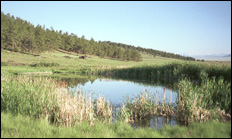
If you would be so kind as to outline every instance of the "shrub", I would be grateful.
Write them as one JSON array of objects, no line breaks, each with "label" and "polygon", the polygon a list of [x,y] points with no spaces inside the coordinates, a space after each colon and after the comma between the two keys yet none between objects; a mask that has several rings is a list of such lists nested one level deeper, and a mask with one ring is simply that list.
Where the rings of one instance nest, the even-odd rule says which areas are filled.
[{"label": "shrub", "polygon": [[11,65],[7,62],[1,62],[1,66],[8,66]]},{"label": "shrub", "polygon": [[56,67],[60,65],[57,63],[45,63],[41,62],[39,63],[33,64],[30,66],[35,67]]}]

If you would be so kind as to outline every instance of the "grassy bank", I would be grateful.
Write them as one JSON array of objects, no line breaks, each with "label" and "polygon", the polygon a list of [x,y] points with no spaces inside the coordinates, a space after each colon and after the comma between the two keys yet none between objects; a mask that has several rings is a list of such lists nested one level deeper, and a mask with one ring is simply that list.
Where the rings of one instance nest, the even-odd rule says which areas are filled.
[{"label": "grassy bank", "polygon": [[82,123],[74,127],[68,127],[70,128],[62,127],[57,127],[48,123],[47,121],[42,119],[40,120],[35,120],[27,116],[17,115],[15,116],[9,113],[1,112],[1,138],[61,138],[80,138],[78,137],[88,138],[92,137],[99,138],[116,138],[120,137],[145,138],[168,137],[175,138],[181,137],[198,138],[231,138],[231,125],[229,122],[225,123],[221,123],[214,121],[199,124],[194,124],[189,126],[188,128],[179,126],[171,127],[166,127],[160,130],[150,129],[152,128],[147,128],[133,129],[129,124],[119,122],[114,124],[109,124],[97,123],[93,126],[91,126],[87,123]]},{"label": "grassy bank", "polygon": [[221,64],[215,63],[216,64],[208,63],[188,62],[180,61],[182,62],[177,62],[167,63],[163,65],[146,65],[134,67],[120,69],[116,69],[110,70],[114,74],[112,75],[117,76],[123,78],[144,79],[153,80],[166,79],[177,80],[183,77],[186,78],[193,80],[196,80],[201,81],[200,74],[202,71],[206,72],[210,78],[212,77],[216,77],[217,79],[220,77],[224,78],[224,80],[229,82],[231,79],[231,68],[230,64],[222,63]]}]

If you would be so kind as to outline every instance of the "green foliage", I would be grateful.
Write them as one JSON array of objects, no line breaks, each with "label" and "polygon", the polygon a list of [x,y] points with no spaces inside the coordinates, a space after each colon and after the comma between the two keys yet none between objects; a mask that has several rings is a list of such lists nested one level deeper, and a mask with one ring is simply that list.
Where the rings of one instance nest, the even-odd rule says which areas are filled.
[{"label": "green foliage", "polygon": [[[201,83],[199,86],[194,85],[191,81],[184,79],[186,80],[181,80],[179,83],[179,88],[178,103],[177,109],[178,119],[182,120],[186,122],[191,122],[192,120],[196,121],[207,120],[212,119],[210,118],[217,119],[222,114],[229,111],[231,108],[231,83],[226,82],[221,78],[217,81],[216,82],[215,77],[209,78],[208,77],[207,73],[203,71],[203,72],[200,73]],[[220,111],[220,109],[222,110],[224,111]]]},{"label": "green foliage", "polygon": [[7,62],[1,62],[1,66],[8,66],[11,65]]},{"label": "green foliage", "polygon": [[185,137],[190,138],[231,138],[231,123],[229,122],[225,123],[221,123],[213,121],[204,123],[194,123],[188,127],[178,126],[173,127],[167,126],[162,129],[158,130],[150,128],[145,128],[133,129],[129,124],[118,122],[111,124],[106,124],[99,122],[92,126],[87,123],[81,123],[74,127],[59,127],[50,125],[45,119],[35,120],[27,116],[17,115],[15,116],[10,113],[1,112],[1,138],[130,138],[159,138],[163,137],[170,138],[168,137],[175,138],[181,138]]},{"label": "green foliage", "polygon": [[132,98],[126,97],[126,99],[123,104],[121,109],[117,110],[116,113],[115,119],[116,119],[119,121],[123,121],[131,123],[138,124],[139,122],[140,125],[147,126],[147,125],[152,117],[155,115],[162,116],[173,116],[174,112],[174,108],[172,105],[172,103],[166,102],[165,104],[165,88],[164,91],[162,95],[163,99],[164,100],[160,100],[158,94],[154,94],[147,92],[147,90],[144,91],[146,92],[143,92],[135,97]]},{"label": "green foliage", "polygon": [[[132,51],[132,56],[133,54],[134,56],[133,51],[135,51],[135,50],[140,52],[150,54],[154,56],[152,57],[159,56],[165,57],[178,59],[185,60],[195,61],[195,59],[191,57],[182,56],[177,54],[169,53],[165,52],[152,49],[143,48],[138,46],[139,47],[137,47],[130,45],[119,43],[112,42],[108,41],[104,41],[103,43],[108,44],[111,46],[122,47],[120,48],[127,49],[131,49]],[[137,58],[139,59],[139,55]]]},{"label": "green foliage", "polygon": [[[175,81],[180,81],[180,91],[183,97],[187,101],[183,101],[183,114],[185,114],[189,117],[194,116],[194,111],[190,111],[194,108],[200,112],[202,116],[209,112],[218,114],[215,110],[218,107],[227,112],[231,106],[231,83],[230,85],[231,77],[231,67],[222,64],[218,65],[205,63],[203,64],[191,62],[173,63],[158,65],[146,65],[135,67],[133,64],[139,62],[132,62],[114,61],[98,58],[92,59],[88,59],[88,62],[82,63],[76,59],[73,58],[69,59],[64,58],[62,54],[55,53],[55,56],[44,59],[39,63],[59,62],[59,64],[63,66],[58,68],[53,68],[54,71],[58,71],[62,73],[82,73],[90,75],[114,75],[123,78],[147,79],[152,80],[155,78],[163,78],[172,79]],[[36,103],[34,104],[31,102],[37,102],[41,104],[37,98],[32,96],[34,94],[44,90],[40,84],[33,84],[29,81],[24,84],[16,83],[13,79],[6,83],[2,82],[0,87],[3,89],[2,94],[5,98],[0,102],[10,102],[7,105],[9,111],[20,111],[18,106],[22,107],[22,105],[16,105],[22,100],[28,97],[25,93],[29,94],[31,101],[23,103],[29,109],[22,108],[23,112],[28,112],[24,115],[31,114],[37,114],[41,113],[40,109],[43,109]],[[92,132],[88,124],[83,124],[80,130],[75,132],[76,129],[66,130],[62,131],[53,129],[50,131],[44,133],[38,133],[37,136],[47,136],[54,132],[51,136],[57,137],[58,135],[66,137],[69,132],[71,137],[75,137],[74,132],[82,137],[111,137],[111,135],[115,137],[144,137],[155,136],[154,133],[150,133],[151,129],[139,130],[137,135],[134,134],[135,131],[125,127],[125,132],[118,128],[116,133],[109,129],[102,129],[97,128]],[[229,124],[221,129],[222,125],[221,124],[205,125],[201,126],[197,126],[193,129],[191,128],[188,130],[182,127],[172,128],[173,130],[166,131],[166,129],[161,131],[162,135],[170,135],[170,137],[187,137],[191,136],[198,137],[230,137],[231,135]],[[24,55],[16,53],[9,53],[7,54],[3,53],[5,62],[11,60],[21,63],[20,61],[31,63],[39,60],[30,55]],[[5,72],[14,73],[29,71],[38,71],[50,69],[51,68],[37,68],[22,66],[24,67],[15,66],[13,69],[12,66],[5,66],[0,69]],[[4,132],[5,137],[18,136],[18,131],[22,131],[19,128],[15,130],[11,127],[9,131]],[[128,107],[125,107],[125,117],[130,118],[133,113],[129,108],[135,108],[131,102],[128,102]],[[149,105],[145,104],[143,109],[139,109],[140,115],[146,115],[145,111],[149,111],[149,106],[155,106],[151,103]],[[118,65],[133,65],[131,68],[119,67]],[[21,136],[29,136],[30,134],[26,134],[24,130]],[[5,97],[4,90],[8,90],[8,94]],[[6,110],[6,104],[1,104],[2,107]],[[209,131],[215,131],[214,134],[208,134]],[[39,110],[33,112],[30,108],[37,109]],[[134,103],[137,107],[142,106],[137,103]],[[96,125],[96,127],[104,127],[104,125]],[[94,135],[95,131],[100,134]],[[117,125],[119,127],[125,124]],[[47,53],[42,55],[47,56]],[[209,118],[214,120],[214,117]],[[17,76],[15,79],[19,79]],[[208,126],[210,127],[204,130]],[[81,133],[82,130],[85,133]],[[11,134],[12,132],[17,134]],[[37,133],[33,132],[31,133],[35,134]],[[33,104],[34,106],[29,106]]]},{"label": "green foliage", "polygon": [[12,76],[1,74],[1,111],[7,112],[11,112],[17,115],[17,114],[28,115],[32,117],[37,119],[44,118],[50,122],[62,126],[72,126],[80,122],[87,121],[91,126],[95,120],[98,120],[106,122],[111,122],[112,118],[112,106],[108,103],[105,102],[104,96],[102,96],[97,100],[96,107],[93,107],[94,105],[91,99],[91,96],[87,98],[87,94],[80,93],[75,97],[70,95],[68,91],[62,88],[66,85],[64,82],[58,82],[52,79],[38,77],[16,76]]},{"label": "green foliage", "polygon": [[92,37],[90,41],[85,39],[83,35],[80,39],[73,33],[69,34],[68,32],[62,33],[62,29],[58,32],[51,27],[51,29],[45,28],[45,26],[38,25],[35,27],[30,23],[19,18],[15,18],[9,14],[5,15],[2,11],[1,14],[1,48],[4,49],[19,52],[26,52],[29,54],[40,54],[47,51],[51,52],[60,48],[69,52],[74,52],[78,54],[90,54],[96,55],[102,58],[110,58],[122,60],[133,61],[142,61],[141,54],[137,50],[129,49],[124,51],[116,46],[112,46],[101,42],[96,42]]},{"label": "green foliage", "polygon": [[33,117],[37,118],[44,117],[48,117],[49,119],[53,116],[53,112],[54,112],[57,106],[56,101],[54,101],[56,96],[54,94],[54,84],[52,84],[47,80],[40,78],[36,79],[32,79],[27,77],[19,76],[13,77],[11,76],[1,75],[1,111],[12,112],[15,114],[30,115]]},{"label": "green foliage", "polygon": [[[231,78],[230,79],[231,73],[231,68],[230,66],[222,65],[216,65],[204,64],[189,62],[173,62],[163,65],[146,65],[133,67],[121,69],[117,69],[117,72],[123,73],[117,75],[122,78],[128,77],[136,79],[140,79],[143,78],[151,80],[157,79],[161,79],[165,78],[168,79],[172,79],[178,81],[178,79],[182,79],[183,77],[189,79],[193,81],[197,81],[199,85],[204,77],[202,74],[207,74],[208,77],[215,77],[215,81],[221,78],[223,78],[225,81],[230,82]],[[140,76],[139,76],[133,73],[139,73]],[[125,77],[125,73],[127,73],[126,75]],[[114,69],[111,70],[114,71]]]}]

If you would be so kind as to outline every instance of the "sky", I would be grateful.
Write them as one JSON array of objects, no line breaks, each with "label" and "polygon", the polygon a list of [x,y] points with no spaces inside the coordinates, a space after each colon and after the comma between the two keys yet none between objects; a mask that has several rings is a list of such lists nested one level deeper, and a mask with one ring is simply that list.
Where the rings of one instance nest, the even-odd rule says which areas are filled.
[{"label": "sky", "polygon": [[91,37],[96,41],[110,41],[148,48],[178,54],[191,56],[196,55],[227,54],[231,54],[231,1],[146,1],[76,1],[1,1],[1,11],[5,14],[9,13],[24,20],[27,20],[35,26],[39,24],[48,28],[52,27],[56,30],[75,34],[80,38],[83,34],[88,41]]}]

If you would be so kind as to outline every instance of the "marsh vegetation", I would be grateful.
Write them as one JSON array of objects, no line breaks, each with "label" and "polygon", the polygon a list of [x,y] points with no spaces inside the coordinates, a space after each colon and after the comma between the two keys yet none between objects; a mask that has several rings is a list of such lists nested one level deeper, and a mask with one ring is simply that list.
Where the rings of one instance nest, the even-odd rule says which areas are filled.
[{"label": "marsh vegetation", "polygon": [[[49,53],[44,53],[42,56],[47,58],[38,59],[25,54],[15,53],[7,53],[4,50],[1,55],[1,62],[3,66],[1,68],[1,111],[5,113],[11,113],[15,116],[20,115],[40,120],[46,120],[51,126],[60,127],[67,127],[74,128],[80,125],[88,127],[102,126],[99,122],[108,125],[104,130],[110,130],[114,125],[112,132],[117,132],[114,136],[123,137],[128,134],[120,131],[120,136],[115,128],[128,128],[128,132],[134,130],[138,130],[138,132],[149,132],[151,131],[144,126],[149,120],[155,122],[159,117],[171,121],[174,119],[180,123],[188,126],[187,130],[198,128],[197,122],[209,128],[213,121],[226,122],[224,126],[231,128],[226,121],[230,120],[231,102],[231,70],[230,63],[190,62],[177,61],[172,59],[168,60],[157,57],[152,58],[144,54],[144,62],[131,62],[102,59],[95,57],[90,58],[85,61],[74,57],[70,59],[64,58],[61,52],[52,53],[51,57]],[[165,86],[160,92],[159,96],[153,91],[141,91],[133,97],[129,96],[123,101],[118,109],[102,94],[93,99],[93,95],[87,91],[83,91],[79,92],[75,90],[75,95],[63,88],[68,88],[68,86],[77,87],[77,82],[83,84],[89,81],[93,82],[99,78],[123,79],[123,80],[139,82],[145,80],[144,84],[155,84]],[[177,132],[183,128],[176,125],[176,127],[169,128],[167,124],[158,136],[174,136],[173,134],[164,134],[163,130],[169,129],[170,133]],[[176,92],[176,102],[174,103],[167,103],[167,90],[172,90],[173,94]],[[122,122],[130,123],[134,127],[142,127],[137,129],[131,129],[123,124],[119,126],[117,125]],[[51,71],[51,75],[26,74],[28,73],[35,73]],[[88,134],[91,136],[95,131],[89,130]],[[201,123],[209,120],[209,124],[203,124]],[[143,133],[135,135],[139,137],[143,136]],[[125,92],[125,95],[132,92]],[[13,64],[11,63],[22,63],[20,64]],[[100,137],[103,135],[95,135]],[[150,135],[153,135],[152,130]],[[3,136],[8,136],[8,133]],[[173,95],[172,100],[175,99]],[[178,134],[177,136],[184,136]],[[102,63],[97,65],[96,63]],[[225,131],[229,134],[229,131]]]}]

